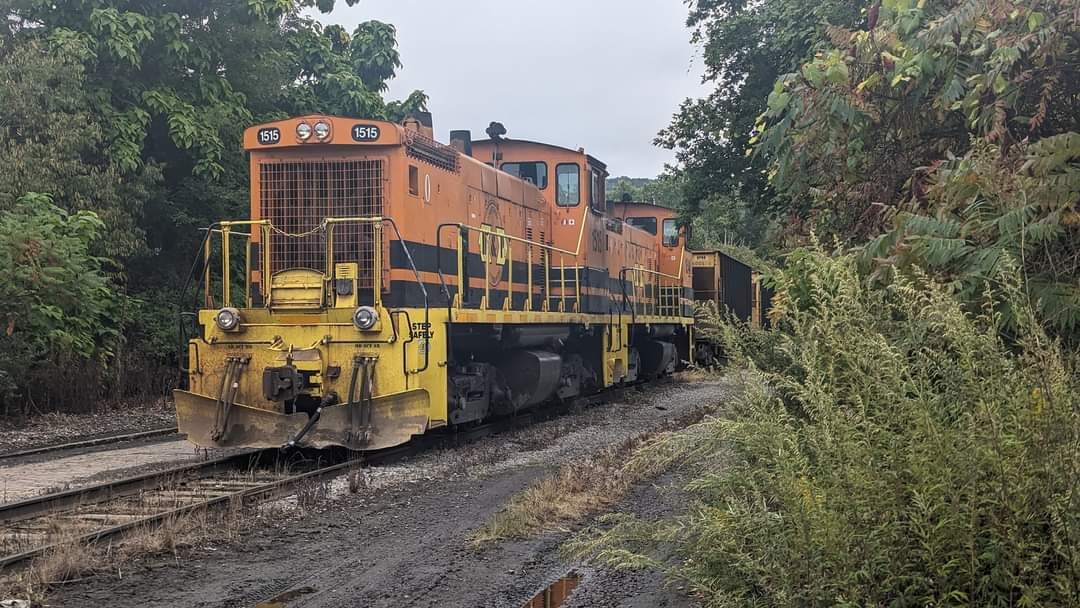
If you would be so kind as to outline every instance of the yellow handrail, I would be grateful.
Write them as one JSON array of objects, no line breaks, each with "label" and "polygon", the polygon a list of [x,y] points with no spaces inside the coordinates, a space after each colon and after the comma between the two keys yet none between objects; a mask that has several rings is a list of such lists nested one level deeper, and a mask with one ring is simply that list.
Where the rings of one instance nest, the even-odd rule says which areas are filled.
[{"label": "yellow handrail", "polygon": [[326,218],[316,227],[306,232],[293,234],[278,228],[268,219],[223,221],[210,230],[211,235],[205,240],[203,254],[206,261],[204,271],[204,305],[213,308],[211,277],[209,260],[212,252],[212,234],[221,235],[222,267],[222,301],[225,306],[231,305],[231,240],[233,236],[247,237],[245,266],[246,270],[245,304],[252,307],[251,288],[251,264],[253,231],[245,233],[233,229],[239,227],[258,227],[261,243],[261,270],[263,278],[260,282],[259,294],[265,299],[269,298],[269,278],[271,267],[271,245],[269,237],[273,234],[295,238],[299,238],[325,232],[326,236],[326,266],[323,279],[327,281],[333,276],[333,229],[337,224],[354,223],[365,223],[373,225],[373,298],[375,306],[381,306],[382,223],[385,219],[380,216]]},{"label": "yellow handrail", "polygon": [[[640,266],[623,268],[623,274],[634,273],[635,279],[641,279],[645,274],[656,277],[655,283],[646,283],[642,281],[634,281],[645,283],[641,288],[643,292],[641,297],[645,300],[645,315],[651,312],[655,315],[664,316],[679,316],[682,298],[682,278],[676,275],[672,275]],[[651,287],[651,295],[649,291]]]},{"label": "yellow handrail", "polygon": [[[460,223],[447,226],[456,226],[460,235],[463,230],[480,234],[482,246],[486,245],[489,238],[499,239],[507,244],[507,262],[510,266],[507,295],[502,307],[504,311],[513,309],[513,248],[509,243],[521,243],[526,246],[528,263],[527,284],[529,293],[523,308],[532,311],[533,282],[532,277],[533,267],[532,247],[540,248],[545,273],[544,280],[544,302],[542,308],[544,312],[549,311],[551,262],[552,254],[560,254],[559,281],[560,286],[559,303],[560,312],[565,312],[567,295],[566,257],[577,261],[579,254],[550,245],[497,231],[497,229],[485,226],[475,227]],[[464,264],[468,262],[463,255],[467,244],[463,244],[459,235],[457,248],[458,262],[458,297],[454,301],[457,308],[463,307],[465,298],[461,294],[470,287],[465,284]],[[580,286],[580,265],[575,265],[573,281],[574,293],[572,297],[575,312],[581,310]],[[487,310],[491,303],[490,296],[490,280],[485,276],[484,285],[484,296],[480,306],[481,310]],[[497,250],[501,250],[501,241]]]}]

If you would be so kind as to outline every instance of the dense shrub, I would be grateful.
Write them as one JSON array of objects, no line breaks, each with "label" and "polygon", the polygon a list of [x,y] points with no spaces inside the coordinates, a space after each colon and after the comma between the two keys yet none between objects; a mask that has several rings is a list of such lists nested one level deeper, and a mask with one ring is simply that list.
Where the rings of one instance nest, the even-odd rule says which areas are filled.
[{"label": "dense shrub", "polygon": [[73,374],[83,363],[103,363],[111,357],[120,339],[120,319],[124,301],[103,271],[103,260],[91,254],[92,245],[105,227],[93,212],[69,213],[53,205],[48,195],[30,194],[23,197],[13,209],[0,213],[0,354],[0,408],[7,414],[16,401],[23,403],[30,387],[38,386],[45,390],[65,388],[78,383]]},{"label": "dense shrub", "polygon": [[[1073,365],[1036,322],[1015,274],[999,273],[996,293],[1005,293],[1016,330],[1003,340],[1002,302],[986,301],[979,314],[970,314],[948,290],[925,279],[898,279],[886,288],[868,288],[852,258],[804,252],[777,279],[776,313],[780,322],[772,357],[744,356],[757,379],[725,418],[708,422],[710,440],[689,448],[701,471],[687,487],[696,500],[687,514],[654,523],[622,519],[614,527],[576,542],[576,550],[616,565],[665,564],[671,575],[701,593],[709,606],[1074,606],[1080,603],[1080,388]],[[734,339],[731,348],[768,341]],[[757,368],[753,362],[768,361],[771,369]]]}]

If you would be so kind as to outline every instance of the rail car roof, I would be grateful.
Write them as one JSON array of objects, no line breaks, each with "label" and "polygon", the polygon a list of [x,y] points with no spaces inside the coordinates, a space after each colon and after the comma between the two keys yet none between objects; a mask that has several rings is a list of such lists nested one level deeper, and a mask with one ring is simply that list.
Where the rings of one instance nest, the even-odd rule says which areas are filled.
[{"label": "rail car roof", "polygon": [[714,254],[732,261],[752,271],[755,270],[753,266],[726,253],[719,249],[705,249],[703,250],[687,250],[691,255],[698,254]]},{"label": "rail car roof", "polygon": [[[574,149],[543,142],[521,139],[503,138],[501,141],[509,143],[515,143],[533,145],[549,148],[556,150],[578,154],[583,153],[583,149]],[[585,154],[588,161],[596,165],[600,168],[606,170],[608,165],[591,155]],[[495,143],[491,139],[473,140],[473,145],[482,145]]]}]

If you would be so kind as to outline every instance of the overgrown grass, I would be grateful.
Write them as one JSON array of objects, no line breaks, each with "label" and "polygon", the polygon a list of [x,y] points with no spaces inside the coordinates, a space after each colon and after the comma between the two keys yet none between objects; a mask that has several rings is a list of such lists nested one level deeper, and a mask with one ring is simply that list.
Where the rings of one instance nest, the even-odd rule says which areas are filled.
[{"label": "overgrown grass", "polygon": [[672,467],[687,451],[684,445],[687,436],[675,432],[699,421],[716,409],[715,405],[695,408],[686,414],[671,420],[658,429],[630,437],[618,444],[604,447],[589,455],[572,460],[513,496],[505,506],[470,536],[474,546],[511,538],[525,538],[541,533],[558,530],[566,531],[567,527],[609,507],[621,499],[638,483],[653,478]]},{"label": "overgrown grass", "polygon": [[[619,517],[611,527],[582,536],[571,545],[572,552],[615,566],[659,566],[698,593],[711,606],[1075,606],[1080,604],[1080,392],[1075,363],[1034,319],[1021,282],[1007,272],[994,278],[995,289],[1009,298],[1008,309],[1020,319],[1018,331],[1003,337],[1002,302],[988,299],[979,314],[969,314],[945,288],[921,279],[896,279],[888,289],[867,289],[851,259],[810,252],[781,274],[775,300],[782,330],[767,338],[750,337],[730,325],[724,332],[729,354],[758,377],[727,418],[702,423],[708,431],[698,442],[682,445],[701,469],[687,488],[695,498],[694,508],[677,517],[655,523]],[[769,353],[747,352],[745,344],[770,344]]]}]

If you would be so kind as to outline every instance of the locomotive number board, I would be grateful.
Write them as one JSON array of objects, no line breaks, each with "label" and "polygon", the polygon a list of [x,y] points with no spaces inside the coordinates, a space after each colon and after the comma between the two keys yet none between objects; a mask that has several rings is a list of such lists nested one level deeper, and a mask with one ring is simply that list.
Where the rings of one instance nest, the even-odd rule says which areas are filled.
[{"label": "locomotive number board", "polygon": [[378,140],[381,134],[378,126],[363,124],[356,124],[351,129],[352,140],[359,142],[369,142]]}]

